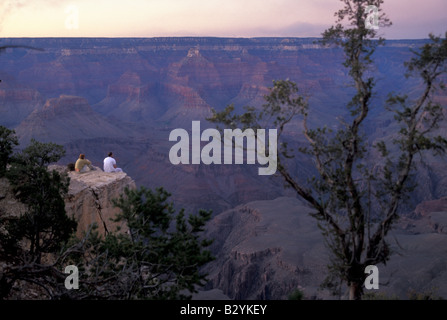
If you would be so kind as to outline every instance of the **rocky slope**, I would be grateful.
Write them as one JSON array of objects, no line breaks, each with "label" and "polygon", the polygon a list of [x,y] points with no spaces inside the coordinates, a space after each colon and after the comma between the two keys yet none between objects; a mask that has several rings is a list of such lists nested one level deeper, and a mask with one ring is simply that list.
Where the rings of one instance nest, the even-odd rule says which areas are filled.
[{"label": "rocky slope", "polygon": [[0,79],[5,83],[0,88],[0,116],[2,125],[13,128],[20,124],[30,114],[35,110],[39,110],[44,104],[43,98],[39,92],[32,88],[23,87],[11,76],[0,73]]},{"label": "rocky slope", "polygon": [[[327,273],[328,252],[315,220],[307,214],[312,211],[296,198],[283,198],[267,201],[256,201],[219,214],[208,225],[207,236],[215,240],[212,249],[216,259],[203,269],[210,274],[207,289],[220,290],[231,299],[286,299],[296,289],[302,290],[306,298],[335,299],[327,292],[318,288]],[[412,292],[423,293],[432,293],[436,296],[447,298],[447,222],[446,199],[424,202],[417,209],[415,215],[402,217],[389,239],[395,253],[387,265],[379,265],[380,286],[378,290],[366,291],[380,297],[407,299]],[[421,217],[420,212],[425,212]]]},{"label": "rocky slope", "polygon": [[232,299],[286,299],[291,292],[298,288],[304,288],[307,295],[315,295],[318,284],[324,277],[324,267],[327,260],[324,254],[325,250],[320,234],[313,221],[308,215],[311,210],[298,200],[293,198],[278,198],[271,201],[256,201],[222,213],[215,217],[208,226],[207,236],[215,240],[212,249],[217,259],[208,265],[205,271],[209,272],[209,280],[208,289],[220,289]]},{"label": "rocky slope", "polygon": [[33,138],[37,138],[43,142],[52,142],[60,144],[64,144],[71,141],[91,139],[93,138],[104,137],[116,138],[125,135],[122,128],[112,124],[104,117],[92,110],[86,99],[81,97],[75,96],[61,95],[60,97],[47,100],[42,109],[34,110],[15,130],[20,139],[20,144],[25,145]]}]

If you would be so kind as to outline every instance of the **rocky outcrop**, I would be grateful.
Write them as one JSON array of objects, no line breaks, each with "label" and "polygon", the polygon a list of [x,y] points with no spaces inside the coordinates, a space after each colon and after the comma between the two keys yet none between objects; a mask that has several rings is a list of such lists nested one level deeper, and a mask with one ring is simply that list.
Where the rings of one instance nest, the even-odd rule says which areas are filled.
[{"label": "rocky outcrop", "polygon": [[66,210],[68,215],[73,215],[78,223],[77,235],[82,235],[83,232],[88,230],[90,226],[94,223],[98,226],[98,231],[102,234],[115,230],[119,226],[110,220],[118,213],[119,209],[113,206],[112,200],[117,198],[123,193],[125,188],[136,188],[135,182],[125,173],[106,173],[97,167],[96,170],[84,173],[69,172],[70,182],[70,186],[69,191],[66,197]]},{"label": "rocky outcrop", "polygon": [[[112,200],[117,198],[123,193],[125,188],[136,188],[135,182],[125,173],[105,173],[100,168],[96,168],[96,170],[84,173],[68,172],[70,179],[70,183],[69,190],[65,198],[66,212],[68,216],[74,216],[78,223],[77,235],[81,236],[94,222],[98,227],[99,234],[104,234],[108,231],[114,231],[118,225],[110,220],[118,213],[118,209],[113,206]],[[9,219],[17,217],[26,212],[26,206],[19,202],[12,193],[9,181],[5,178],[0,178],[0,218],[5,219]],[[49,170],[55,169],[60,172],[66,172],[66,167],[58,165],[50,165]]]},{"label": "rocky outcrop", "polygon": [[433,233],[447,234],[447,196],[442,198],[433,200],[425,201],[416,206],[415,210],[408,216],[401,217],[400,222],[402,229],[412,234]]},{"label": "rocky outcrop", "polygon": [[434,200],[426,201],[423,202],[416,207],[414,211],[414,215],[417,217],[425,217],[431,214],[431,213],[436,212],[447,211],[447,197],[442,197],[444,198]]}]

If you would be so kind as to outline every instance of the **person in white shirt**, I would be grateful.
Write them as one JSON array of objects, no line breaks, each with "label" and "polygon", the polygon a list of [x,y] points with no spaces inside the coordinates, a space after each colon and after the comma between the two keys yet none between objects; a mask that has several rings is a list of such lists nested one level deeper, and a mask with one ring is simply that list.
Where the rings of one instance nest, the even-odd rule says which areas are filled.
[{"label": "person in white shirt", "polygon": [[111,152],[109,152],[108,157],[107,156],[104,160],[104,172],[122,172],[124,171],[120,168],[117,168],[116,161],[113,157],[113,153]]}]

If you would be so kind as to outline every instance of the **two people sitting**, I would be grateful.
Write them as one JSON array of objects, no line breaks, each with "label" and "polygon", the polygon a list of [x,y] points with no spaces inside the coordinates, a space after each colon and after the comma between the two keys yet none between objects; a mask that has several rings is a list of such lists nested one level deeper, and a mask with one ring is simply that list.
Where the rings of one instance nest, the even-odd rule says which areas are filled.
[{"label": "two people sitting", "polygon": [[[85,154],[80,154],[79,158],[78,159],[75,164],[75,171],[78,172],[82,173],[94,170],[96,169],[92,166],[92,162],[85,158]],[[109,152],[107,157],[104,160],[104,172],[123,172],[122,168],[117,168],[116,161],[113,157],[113,153]]]}]

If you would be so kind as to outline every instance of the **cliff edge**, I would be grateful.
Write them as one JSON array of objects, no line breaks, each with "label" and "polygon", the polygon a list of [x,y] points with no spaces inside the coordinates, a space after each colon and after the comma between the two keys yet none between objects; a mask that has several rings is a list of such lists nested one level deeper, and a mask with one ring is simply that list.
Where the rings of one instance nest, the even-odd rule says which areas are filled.
[{"label": "cliff edge", "polygon": [[[78,223],[77,233],[80,235],[90,227],[94,222],[98,225],[98,230],[102,235],[117,228],[117,224],[111,221],[120,209],[113,207],[112,200],[118,198],[124,191],[126,187],[132,189],[137,187],[133,179],[123,172],[115,173],[107,173],[98,168],[95,170],[84,173],[80,173],[72,171],[68,172],[70,179],[70,185],[68,193],[65,200],[67,215],[72,216],[73,214]],[[50,169],[65,170],[65,167],[55,166],[50,166]]]},{"label": "cliff edge", "polygon": [[[67,216],[74,216],[78,224],[77,235],[82,236],[83,232],[88,230],[93,223],[97,224],[99,233],[103,235],[109,231],[114,231],[118,225],[110,220],[119,212],[118,208],[113,207],[112,200],[118,198],[124,191],[126,187],[131,189],[136,187],[134,180],[125,173],[105,173],[100,168],[96,168],[96,170],[84,173],[80,173],[69,171],[70,183],[69,190],[65,198],[65,205]],[[26,211],[26,206],[18,201],[13,194],[9,181],[5,178],[0,178],[0,218],[5,219],[12,219],[21,215]],[[60,172],[67,172],[67,167],[58,165],[50,165],[49,170],[56,170]],[[0,232],[5,232],[4,227],[0,225]]]}]

